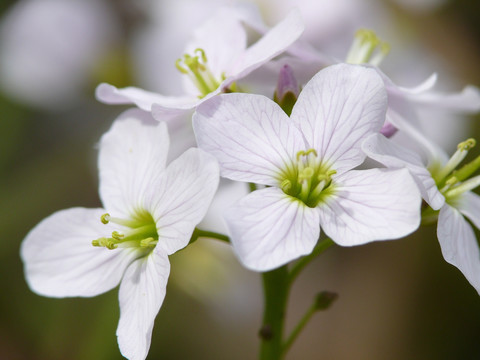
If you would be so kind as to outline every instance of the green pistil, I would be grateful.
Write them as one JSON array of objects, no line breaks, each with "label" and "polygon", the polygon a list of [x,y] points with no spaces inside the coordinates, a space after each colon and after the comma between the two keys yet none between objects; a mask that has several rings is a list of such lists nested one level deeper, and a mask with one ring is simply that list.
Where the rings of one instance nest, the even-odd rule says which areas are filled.
[{"label": "green pistil", "polygon": [[380,64],[381,62],[390,51],[390,46],[388,43],[381,41],[373,31],[365,29],[361,29],[356,32],[353,42],[346,59],[346,63],[357,64],[363,64],[368,63],[376,66]]},{"label": "green pistil", "polygon": [[207,65],[207,58],[204,50],[199,48],[194,51],[194,56],[186,54],[175,62],[176,68],[182,73],[188,76],[198,89],[200,92],[199,98],[202,98],[217,89],[221,82],[225,79],[225,75],[223,73],[220,80],[217,80]]},{"label": "green pistil", "polygon": [[296,158],[296,163],[284,173],[283,178],[280,183],[280,187],[284,193],[298,199],[308,206],[313,208],[317,206],[327,195],[331,194],[333,190],[332,183],[332,176],[337,172],[334,170],[329,170],[328,167],[318,161],[318,155],[314,148],[304,151],[298,151]]},{"label": "green pistil", "polygon": [[111,250],[121,247],[137,248],[146,250],[154,248],[158,241],[158,235],[156,225],[151,215],[146,213],[135,220],[129,220],[111,217],[109,214],[102,215],[100,220],[104,225],[110,222],[120,225],[125,228],[125,231],[113,231],[110,238],[104,237],[92,241],[92,245],[98,247],[104,247]]}]

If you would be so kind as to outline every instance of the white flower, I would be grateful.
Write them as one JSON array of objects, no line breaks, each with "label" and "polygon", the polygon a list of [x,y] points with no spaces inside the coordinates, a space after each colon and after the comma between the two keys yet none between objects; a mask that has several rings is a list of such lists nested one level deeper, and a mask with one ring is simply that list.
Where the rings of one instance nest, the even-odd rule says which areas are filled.
[{"label": "white flower", "polygon": [[105,209],[73,208],[57,212],[40,222],[26,237],[21,248],[21,256],[24,262],[27,282],[33,291],[42,295],[54,297],[81,296],[94,296],[112,289],[119,284],[120,319],[117,330],[118,343],[122,354],[129,359],[144,359],[148,352],[155,318],[164,299],[170,266],[168,256],[187,245],[195,227],[205,214],[218,185],[218,165],[211,156],[198,149],[190,149],[165,168],[169,140],[165,124],[157,122],[139,110],[135,109],[123,114],[101,139],[99,156],[100,196]]},{"label": "white flower", "polygon": [[375,240],[399,238],[415,230],[419,223],[420,195],[411,177],[406,170],[388,171],[383,169],[351,170],[363,162],[365,157],[360,148],[361,143],[367,136],[380,130],[384,121],[387,102],[382,80],[373,69],[352,65],[340,64],[321,70],[303,89],[289,118],[274,101],[260,95],[238,94],[224,94],[209,100],[199,107],[194,115],[194,128],[199,146],[212,154],[219,160],[222,176],[235,180],[252,182],[269,186],[249,194],[234,205],[226,215],[232,243],[239,258],[250,269],[261,271],[272,269],[311,252],[320,234],[320,226],[336,243],[346,246],[358,245]]},{"label": "white flower", "polygon": [[[155,118],[164,120],[178,115],[192,109],[209,98],[232,86],[234,82],[244,77],[283,51],[300,36],[304,28],[299,11],[293,11],[281,22],[264,34],[258,41],[247,48],[247,33],[242,22],[250,15],[243,11],[237,11],[233,8],[222,8],[214,14],[211,18],[195,31],[192,41],[187,44],[184,57],[177,62],[177,69],[184,74],[185,96],[165,96],[133,87],[119,89],[107,84],[99,84],[96,93],[97,99],[105,103],[114,104],[134,103],[139,107],[148,111],[152,110],[152,105],[156,104],[153,113]],[[251,22],[258,26],[258,19],[252,17]]]},{"label": "white flower", "polygon": [[459,144],[456,152],[449,160],[443,151],[435,146],[413,129],[407,127],[403,130],[413,135],[423,148],[424,160],[417,154],[379,135],[373,135],[364,142],[362,147],[368,156],[390,168],[406,168],[410,171],[416,182],[426,203],[431,207],[424,212],[424,221],[437,220],[437,235],[445,260],[459,269],[475,289],[480,293],[480,253],[476,237],[470,224],[465,220],[464,215],[478,228],[480,228],[480,196],[470,191],[480,184],[480,176],[469,178],[480,166],[480,157],[456,171],[455,169],[465,157],[469,149],[475,145],[473,138]]},{"label": "white flower", "polygon": [[[372,30],[359,29],[356,34],[352,45],[344,61],[351,64],[366,64],[376,70],[383,79],[388,96],[388,108],[386,121],[393,123],[392,118],[396,119],[395,126],[401,126],[404,121],[415,125],[419,123],[423,112],[431,113],[432,111],[464,114],[476,113],[480,111],[480,91],[477,87],[469,85],[459,92],[439,92],[434,89],[437,79],[437,74],[433,74],[416,86],[409,88],[397,85],[378,67],[390,50],[390,46],[379,39]],[[300,79],[310,76],[324,66],[342,62],[342,60],[331,58],[313,48],[307,42],[297,41],[288,51],[296,57],[289,60],[283,59],[282,62],[291,61],[291,64],[295,64],[294,70]],[[427,119],[431,122],[435,120]]]}]

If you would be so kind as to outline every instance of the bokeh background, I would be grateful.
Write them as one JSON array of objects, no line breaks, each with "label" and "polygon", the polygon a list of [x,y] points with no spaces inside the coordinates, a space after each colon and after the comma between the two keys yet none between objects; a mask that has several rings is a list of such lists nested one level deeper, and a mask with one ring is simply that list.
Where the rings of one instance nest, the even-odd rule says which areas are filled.
[{"label": "bokeh background", "polygon": [[[183,45],[192,29],[217,7],[228,1],[186,0],[141,1],[115,0],[96,1],[78,0],[3,0],[0,4],[0,277],[0,359],[46,360],[121,359],[115,335],[119,313],[116,289],[95,298],[49,299],[33,294],[25,283],[19,249],[22,239],[33,226],[54,211],[75,206],[100,207],[97,190],[96,145],[101,135],[126,107],[100,104],[94,99],[94,89],[99,82],[108,82],[118,86],[134,85],[170,94],[178,92],[179,86],[171,78],[174,60],[182,55]],[[480,297],[457,270],[443,260],[433,227],[426,227],[406,239],[350,248],[334,247],[313,262],[303,273],[294,287],[287,314],[287,329],[291,329],[310,304],[315,294],[322,290],[336,291],[340,296],[331,309],[314,317],[292,348],[286,359],[480,359]],[[362,26],[372,28],[393,47],[381,67],[400,85],[413,85],[434,72],[439,72],[439,89],[459,91],[467,83],[480,86],[480,2],[470,0],[362,0],[308,1],[298,1],[307,22],[307,35],[319,48],[338,56],[346,54],[354,31]],[[228,246],[203,240],[170,257],[172,270],[164,304],[156,319],[149,359],[254,359],[257,353],[262,304],[260,276],[240,267]],[[480,134],[479,116],[455,116],[438,112],[425,116],[426,129],[451,152],[459,141]],[[286,14],[293,1],[262,0],[258,2],[268,24],[273,24]]]}]

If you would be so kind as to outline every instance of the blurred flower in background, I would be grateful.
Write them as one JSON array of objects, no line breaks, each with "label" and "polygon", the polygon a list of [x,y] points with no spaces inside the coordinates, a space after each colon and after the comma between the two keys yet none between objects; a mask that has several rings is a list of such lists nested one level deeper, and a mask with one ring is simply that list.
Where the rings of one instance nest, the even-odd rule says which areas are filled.
[{"label": "blurred flower in background", "polygon": [[[220,6],[234,4],[226,0],[171,0],[153,1],[9,0],[0,4],[0,219],[3,238],[0,250],[0,272],[4,282],[0,299],[0,359],[119,359],[115,333],[119,312],[116,307],[117,289],[92,300],[79,298],[59,300],[38,297],[27,288],[18,252],[22,239],[35,224],[56,210],[73,206],[98,207],[96,170],[97,142],[116,116],[127,107],[98,104],[94,98],[94,89],[99,82],[108,82],[118,87],[135,86],[151,91],[178,95],[183,90],[174,63],[181,56],[192,31]],[[480,303],[477,293],[456,269],[443,262],[434,228],[424,228],[413,236],[399,241],[372,244],[352,249],[334,248],[311,264],[295,286],[290,303],[287,327],[294,325],[318,290],[330,290],[339,293],[339,300],[330,310],[312,320],[286,359],[351,358],[385,359],[390,358],[475,359],[480,357],[477,335],[480,328]],[[306,24],[304,39],[312,43],[315,49],[334,58],[344,60],[358,28],[370,28],[391,45],[391,51],[381,64],[382,69],[397,85],[414,86],[436,71],[439,91],[459,91],[468,83],[480,86],[480,6],[474,1],[456,0],[354,0],[319,1],[257,0],[257,4],[267,26],[273,26],[295,6],[299,7]],[[173,256],[168,295],[157,318],[149,358],[176,359],[252,359],[257,351],[257,335],[262,307],[258,275],[242,268],[227,245],[202,240]],[[419,113],[425,127],[449,153],[460,140],[479,134],[478,118],[436,110]],[[253,72],[250,78],[277,77],[278,71]],[[274,88],[262,90],[271,96]],[[225,204],[232,200],[220,198],[219,202]]]}]

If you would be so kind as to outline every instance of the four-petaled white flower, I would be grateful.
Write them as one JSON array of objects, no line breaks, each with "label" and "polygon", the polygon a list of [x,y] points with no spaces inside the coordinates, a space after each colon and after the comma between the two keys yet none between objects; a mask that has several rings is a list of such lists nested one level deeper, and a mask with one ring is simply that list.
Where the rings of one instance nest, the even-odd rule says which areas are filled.
[{"label": "four-petaled white flower", "polygon": [[319,237],[320,228],[339,245],[349,246],[363,244],[371,241],[398,238],[409,234],[418,227],[420,219],[420,194],[411,176],[405,169],[392,171],[384,169],[352,170],[364,161],[365,156],[361,149],[361,142],[368,136],[379,131],[384,123],[387,99],[382,79],[375,70],[361,66],[340,64],[326,68],[313,77],[300,94],[289,118],[275,102],[263,96],[247,94],[224,94],[214,98],[198,107],[194,116],[194,128],[199,146],[212,154],[219,160],[222,176],[232,179],[266,185],[267,187],[249,194],[233,206],[226,215],[232,243],[238,256],[246,267],[259,271],[270,270],[311,252]]},{"label": "four-petaled white flower", "polygon": [[478,228],[480,228],[480,196],[470,191],[480,185],[480,176],[469,178],[480,166],[480,157],[456,171],[455,169],[467,155],[469,149],[475,145],[473,138],[459,144],[456,153],[449,159],[443,151],[425,138],[415,128],[406,127],[401,130],[410,134],[420,144],[420,152],[413,152],[380,135],[373,135],[364,142],[362,147],[368,156],[390,168],[408,168],[418,185],[423,198],[430,207],[424,215],[426,221],[437,220],[437,235],[443,255],[446,261],[457,267],[476,290],[480,293],[480,251],[476,237],[471,226],[464,217],[465,216]]},{"label": "four-petaled white flower", "polygon": [[105,209],[73,208],[57,212],[40,222],[27,236],[22,244],[21,255],[24,262],[27,281],[33,291],[42,295],[56,297],[79,296],[95,296],[119,285],[120,318],[117,330],[118,343],[122,354],[129,359],[145,359],[149,350],[154,321],[164,299],[170,267],[168,256],[187,245],[194,229],[204,216],[217,188],[219,175],[218,165],[213,157],[198,149],[189,149],[165,169],[169,140],[166,125],[153,120],[151,116],[136,109],[125,112],[101,139],[99,157],[100,196]]},{"label": "four-petaled white flower", "polygon": [[110,104],[118,104],[133,103],[142,109],[147,111],[151,110],[155,118],[165,120],[182,114],[219,93],[231,87],[233,83],[247,75],[282,52],[300,36],[304,29],[303,23],[299,11],[295,9],[281,22],[268,31],[255,43],[247,48],[247,32],[242,22],[251,22],[258,28],[258,21],[253,14],[246,14],[234,8],[221,8],[213,16],[194,32],[193,40],[187,44],[184,57],[177,62],[177,68],[183,73],[185,96],[165,96],[133,87],[119,89],[107,84],[101,84],[97,87],[96,94],[98,100]]}]

